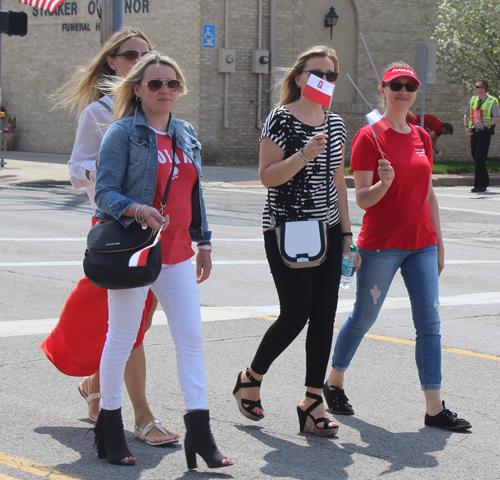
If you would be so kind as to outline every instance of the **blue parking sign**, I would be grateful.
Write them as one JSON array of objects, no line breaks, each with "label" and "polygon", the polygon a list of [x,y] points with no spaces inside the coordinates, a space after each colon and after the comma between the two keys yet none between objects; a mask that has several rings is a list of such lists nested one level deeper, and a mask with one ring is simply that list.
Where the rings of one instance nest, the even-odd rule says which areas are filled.
[{"label": "blue parking sign", "polygon": [[216,26],[214,25],[210,25],[206,24],[204,25],[203,26],[203,48],[211,49],[215,49],[216,47]]}]

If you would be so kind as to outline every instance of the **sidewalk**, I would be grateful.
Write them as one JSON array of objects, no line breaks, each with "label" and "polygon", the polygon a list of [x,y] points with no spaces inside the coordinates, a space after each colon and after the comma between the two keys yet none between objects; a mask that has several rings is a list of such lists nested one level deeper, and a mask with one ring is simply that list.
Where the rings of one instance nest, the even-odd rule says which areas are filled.
[{"label": "sidewalk", "polygon": [[[70,185],[69,178],[69,172],[67,164],[70,156],[63,154],[49,154],[43,153],[8,151],[10,152],[0,152],[0,158],[4,158],[5,166],[0,167],[0,184],[24,184],[50,186],[59,185]],[[246,165],[244,166],[203,166],[203,182],[212,182],[234,183],[239,185],[254,186],[260,185],[257,169],[257,165]],[[470,175],[433,175],[433,186],[472,186],[474,177]],[[490,175],[491,185],[500,185],[500,176]],[[348,188],[354,188],[354,177],[346,176],[346,183]]]}]

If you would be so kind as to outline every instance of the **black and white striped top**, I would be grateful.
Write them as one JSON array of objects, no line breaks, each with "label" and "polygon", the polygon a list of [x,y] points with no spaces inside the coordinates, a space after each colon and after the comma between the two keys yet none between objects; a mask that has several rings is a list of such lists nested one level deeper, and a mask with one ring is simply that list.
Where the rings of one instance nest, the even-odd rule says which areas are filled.
[{"label": "black and white striped top", "polygon": [[[326,172],[326,160],[327,148],[325,152],[313,160],[286,183],[276,187],[269,187],[263,215],[263,230],[266,231],[285,221],[312,219],[327,221]],[[310,138],[319,133],[323,133],[324,125],[315,127],[302,123],[289,112],[283,105],[272,111],[265,121],[260,139],[269,138],[285,151],[284,159],[290,157],[306,144]],[[330,227],[339,223],[340,219],[337,204],[338,194],[332,176],[342,162],[342,147],[346,140],[346,131],[343,121],[339,116],[329,112],[328,131],[330,146],[330,174],[328,178],[328,189],[330,200]]]}]

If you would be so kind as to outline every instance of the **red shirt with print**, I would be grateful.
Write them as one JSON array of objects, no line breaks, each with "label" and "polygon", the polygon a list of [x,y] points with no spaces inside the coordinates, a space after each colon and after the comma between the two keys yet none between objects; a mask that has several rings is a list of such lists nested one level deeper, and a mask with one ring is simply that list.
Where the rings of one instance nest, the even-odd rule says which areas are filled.
[{"label": "red shirt with print", "polygon": [[[180,149],[176,148],[174,172],[166,206],[163,211],[163,215],[169,214],[170,225],[162,232],[161,240],[162,258],[162,264],[175,265],[190,258],[194,255],[189,229],[192,219],[192,192],[198,178],[197,170],[191,159]],[[157,132],[158,158],[158,170],[155,194],[153,206],[159,209],[172,167],[172,140],[168,135]]]},{"label": "red shirt with print", "polygon": [[[371,207],[366,208],[357,245],[363,249],[374,250],[395,248],[414,250],[437,244],[437,236],[431,221],[429,205],[427,201],[433,158],[431,142],[428,133],[421,128],[423,143],[416,126],[411,126],[411,133],[401,134],[390,128],[376,137],[385,156],[394,169],[394,179],[390,187],[380,201]],[[374,171],[372,185],[380,180],[377,171],[381,155],[369,126],[367,125],[358,132],[353,141],[350,167],[350,171]]]}]

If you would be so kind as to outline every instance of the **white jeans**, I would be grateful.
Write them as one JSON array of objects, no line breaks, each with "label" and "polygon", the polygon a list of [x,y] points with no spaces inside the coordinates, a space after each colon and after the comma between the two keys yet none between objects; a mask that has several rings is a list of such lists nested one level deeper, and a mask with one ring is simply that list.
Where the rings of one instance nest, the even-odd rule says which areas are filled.
[{"label": "white jeans", "polygon": [[125,366],[137,337],[146,298],[149,288],[155,294],[166,315],[176,349],[177,369],[178,377],[185,404],[185,410],[208,409],[207,403],[206,380],[199,295],[198,288],[190,259],[175,265],[164,265],[157,280],[151,286],[122,290],[108,290],[109,326],[100,366],[101,409],[114,410],[121,407],[123,382]]}]

